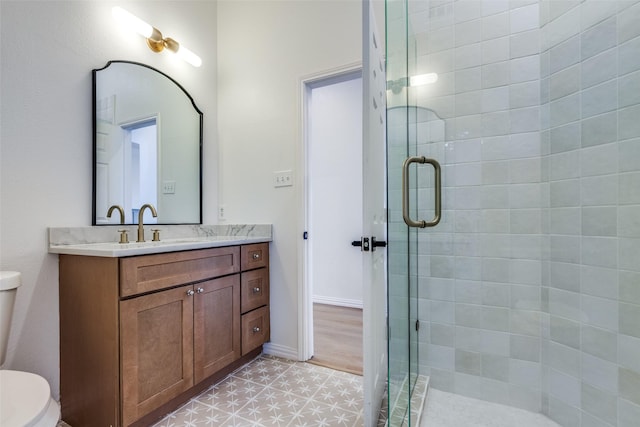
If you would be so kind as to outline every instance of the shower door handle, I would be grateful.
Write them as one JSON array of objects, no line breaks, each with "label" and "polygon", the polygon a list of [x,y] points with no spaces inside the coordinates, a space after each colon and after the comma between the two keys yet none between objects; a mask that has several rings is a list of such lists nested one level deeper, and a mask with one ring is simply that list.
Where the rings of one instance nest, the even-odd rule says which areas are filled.
[{"label": "shower door handle", "polygon": [[[402,169],[402,210],[404,222],[410,227],[415,227],[419,228],[432,227],[438,224],[441,218],[441,169],[440,164],[435,160],[421,156],[415,157],[409,157],[404,161]],[[435,183],[435,215],[430,221],[420,220],[414,220],[410,217],[409,210],[409,166],[413,163],[423,164],[428,163],[432,165],[434,169]]]}]

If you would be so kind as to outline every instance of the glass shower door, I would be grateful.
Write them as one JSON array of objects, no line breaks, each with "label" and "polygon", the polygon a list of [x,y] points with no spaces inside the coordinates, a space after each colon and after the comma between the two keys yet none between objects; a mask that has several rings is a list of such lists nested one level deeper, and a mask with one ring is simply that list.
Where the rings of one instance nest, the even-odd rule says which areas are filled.
[{"label": "glass shower door", "polygon": [[417,216],[415,183],[416,175],[415,168],[410,169],[407,178],[402,171],[406,159],[416,155],[415,133],[411,126],[410,96],[407,86],[411,63],[408,52],[414,48],[408,37],[407,5],[405,0],[387,0],[386,5],[387,98],[387,145],[388,211],[388,326],[389,330],[388,347],[388,426],[410,425],[411,403],[410,397],[418,374],[417,287],[418,252],[417,247],[417,229],[408,227],[403,219],[403,185],[403,178],[409,187],[407,203],[414,208],[408,215]]},{"label": "glass shower door", "polygon": [[389,354],[388,398],[389,402],[389,426],[409,426],[417,424],[417,416],[424,401],[427,383],[426,377],[419,371],[419,336],[425,336],[428,324],[420,331],[420,318],[429,319],[429,307],[418,302],[428,288],[430,262],[429,239],[424,231],[439,224],[441,207],[440,186],[440,164],[433,157],[439,158],[437,141],[444,141],[444,122],[431,110],[418,106],[415,76],[417,68],[416,40],[411,28],[410,17],[417,6],[404,0],[387,0],[386,26],[387,44],[387,160],[389,225],[388,238],[389,275],[388,286]]}]

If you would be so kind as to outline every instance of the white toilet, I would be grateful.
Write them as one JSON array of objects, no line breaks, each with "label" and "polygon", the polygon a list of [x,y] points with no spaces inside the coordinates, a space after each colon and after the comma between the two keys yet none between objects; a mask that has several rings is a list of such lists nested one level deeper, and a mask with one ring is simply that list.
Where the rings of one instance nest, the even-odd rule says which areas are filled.
[{"label": "white toilet", "polygon": [[[56,427],[60,417],[60,409],[58,403],[52,398],[49,385],[45,379],[35,374],[1,369],[0,374],[0,427]],[[4,364],[13,308],[17,289],[21,283],[21,276],[20,272],[0,271],[0,366]]]}]

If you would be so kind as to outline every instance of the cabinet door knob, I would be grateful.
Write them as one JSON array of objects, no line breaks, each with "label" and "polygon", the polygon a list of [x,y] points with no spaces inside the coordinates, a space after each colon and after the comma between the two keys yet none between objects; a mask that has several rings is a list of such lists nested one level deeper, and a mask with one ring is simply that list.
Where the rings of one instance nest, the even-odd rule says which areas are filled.
[{"label": "cabinet door knob", "polygon": [[256,333],[260,332],[260,328],[256,326],[256,327],[253,328],[253,332]]},{"label": "cabinet door knob", "polygon": [[260,254],[258,253],[254,253],[253,255],[253,259],[256,260],[260,258]]},{"label": "cabinet door knob", "polygon": [[199,293],[203,293],[204,291],[204,289],[200,287],[198,288],[197,288],[196,292]]},{"label": "cabinet door knob", "polygon": [[192,296],[196,293],[191,289],[189,290],[185,293],[189,296]]},{"label": "cabinet door knob", "polygon": [[261,288],[259,287],[254,287],[253,289],[253,293],[259,293],[261,290]]}]

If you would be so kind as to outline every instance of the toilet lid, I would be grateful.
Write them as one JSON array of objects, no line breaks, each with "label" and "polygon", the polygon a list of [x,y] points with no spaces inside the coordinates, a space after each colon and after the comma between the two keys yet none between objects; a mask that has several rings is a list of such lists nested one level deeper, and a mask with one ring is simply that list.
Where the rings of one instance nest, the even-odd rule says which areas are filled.
[{"label": "toilet lid", "polygon": [[25,372],[5,370],[0,370],[0,426],[4,427],[17,426],[26,426],[39,419],[46,410],[51,398],[49,385],[45,379],[35,374]]}]

